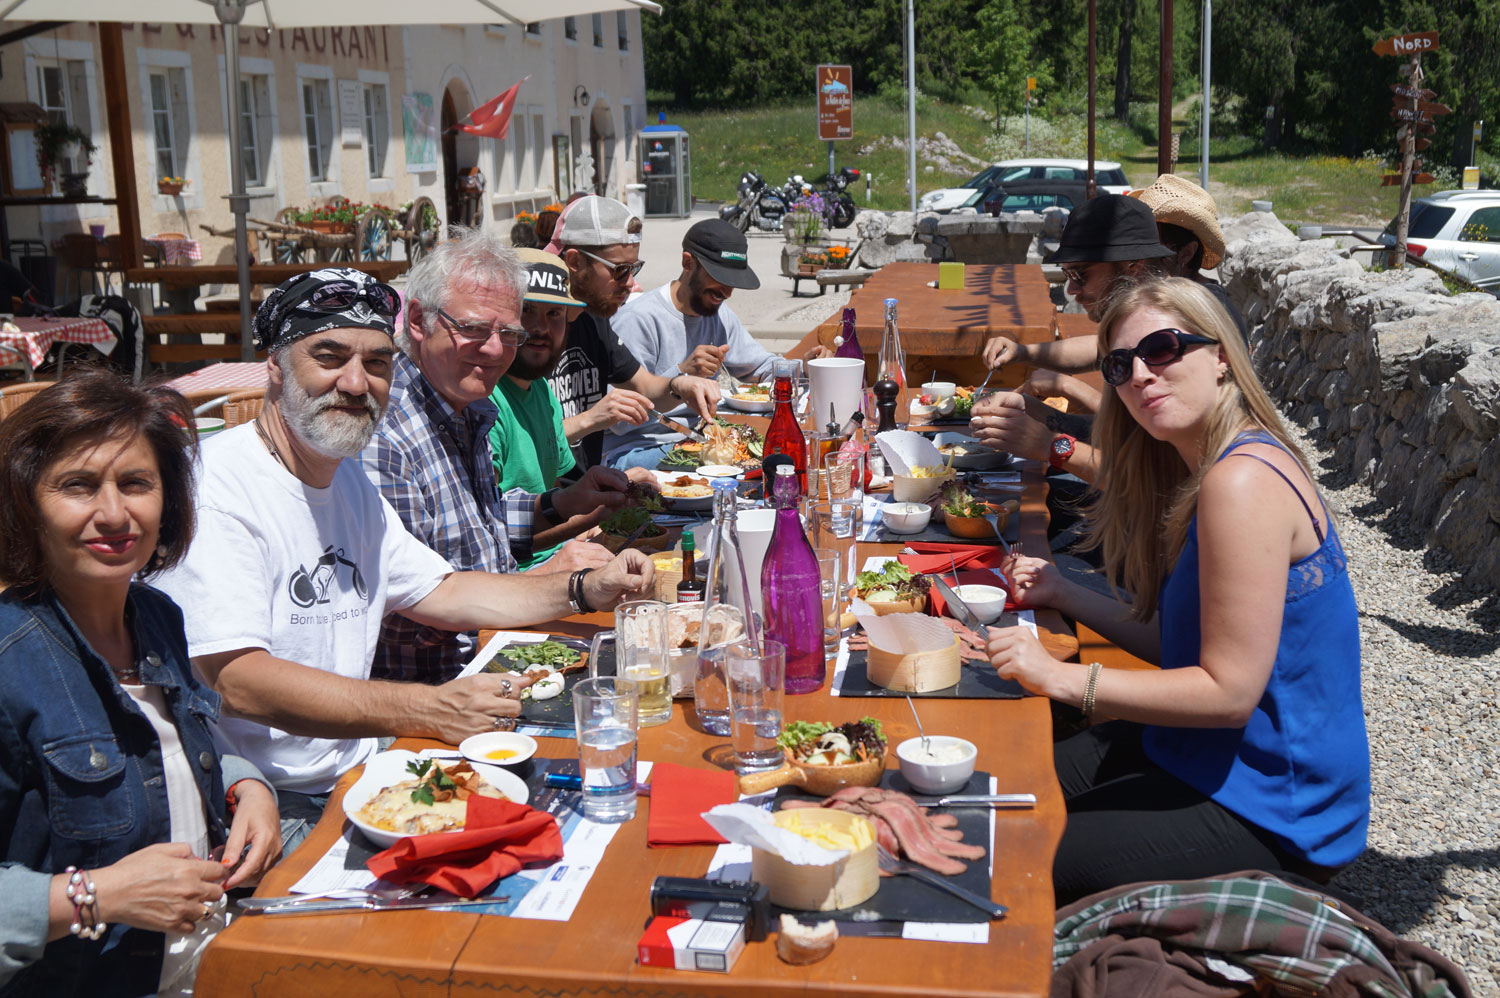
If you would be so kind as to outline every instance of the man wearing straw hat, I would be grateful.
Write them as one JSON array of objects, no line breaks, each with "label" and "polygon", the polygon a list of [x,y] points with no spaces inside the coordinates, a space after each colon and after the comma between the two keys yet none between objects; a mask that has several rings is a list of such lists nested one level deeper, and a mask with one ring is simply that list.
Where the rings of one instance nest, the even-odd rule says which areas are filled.
[{"label": "man wearing straw hat", "polygon": [[1148,188],[1131,192],[1129,196],[1138,198],[1151,208],[1161,243],[1173,251],[1173,256],[1163,259],[1163,266],[1170,274],[1196,281],[1213,293],[1247,339],[1249,331],[1246,319],[1219,282],[1202,274],[1206,270],[1215,270],[1223,259],[1225,244],[1218,222],[1216,205],[1211,195],[1192,181],[1174,174],[1163,174]]}]

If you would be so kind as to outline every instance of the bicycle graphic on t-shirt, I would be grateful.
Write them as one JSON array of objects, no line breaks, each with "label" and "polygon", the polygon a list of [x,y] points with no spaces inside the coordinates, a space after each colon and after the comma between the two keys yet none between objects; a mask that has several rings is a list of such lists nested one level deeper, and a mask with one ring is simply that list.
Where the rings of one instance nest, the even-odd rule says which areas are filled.
[{"label": "bicycle graphic on t-shirt", "polygon": [[310,572],[301,564],[288,582],[288,594],[293,603],[302,608],[325,604],[330,601],[329,590],[337,575],[337,566],[341,565],[350,569],[350,580],[360,600],[368,600],[368,593],[365,581],[357,564],[343,557],[345,550],[329,544]]}]

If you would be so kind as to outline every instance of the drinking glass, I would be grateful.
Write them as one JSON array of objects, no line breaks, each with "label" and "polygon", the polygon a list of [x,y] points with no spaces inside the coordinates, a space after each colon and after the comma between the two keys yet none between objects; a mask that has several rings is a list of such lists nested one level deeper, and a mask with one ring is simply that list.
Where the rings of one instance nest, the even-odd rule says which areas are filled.
[{"label": "drinking glass", "polygon": [[633,818],[636,811],[636,771],[639,686],[632,681],[615,677],[597,677],[579,681],[572,691],[583,791],[583,813],[586,818],[599,823],[619,823]]},{"label": "drinking glass", "polygon": [[835,648],[840,640],[843,599],[842,577],[840,573],[841,559],[839,552],[828,548],[813,548],[819,566],[821,591],[823,607],[825,649]]},{"label": "drinking glass", "polygon": [[784,698],[785,649],[781,643],[768,639],[762,641],[760,650],[745,642],[730,645],[726,652],[729,698],[732,717],[732,743],[736,758],[736,772],[743,774],[779,768],[784,756],[776,741],[782,727]]},{"label": "drinking glass", "polygon": [[695,711],[699,721],[706,732],[717,735],[730,735],[731,724],[726,667],[726,650],[729,644],[744,640],[745,631],[743,614],[736,606],[720,603],[709,608],[708,635],[700,633],[696,678],[693,686]]},{"label": "drinking glass", "polygon": [[616,647],[616,675],[639,684],[639,725],[650,726],[666,723],[671,718],[670,662],[668,650],[668,604],[653,600],[638,600],[620,604],[615,610],[615,630],[596,633],[591,640],[590,675],[596,676],[601,645],[613,641]]},{"label": "drinking glass", "polygon": [[822,482],[826,483],[823,488],[820,497],[829,501],[851,499],[862,504],[866,453],[831,453],[824,458]]},{"label": "drinking glass", "polygon": [[847,582],[851,582],[858,570],[857,543],[858,515],[862,504],[851,499],[836,499],[828,502],[812,503],[809,509],[808,538],[815,548],[824,548],[839,554],[841,567]]}]

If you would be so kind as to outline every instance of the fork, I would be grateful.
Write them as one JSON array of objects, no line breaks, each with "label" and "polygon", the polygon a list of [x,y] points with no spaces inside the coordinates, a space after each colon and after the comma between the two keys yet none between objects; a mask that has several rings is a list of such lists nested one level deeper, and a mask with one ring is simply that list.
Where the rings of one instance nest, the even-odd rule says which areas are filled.
[{"label": "fork", "polygon": [[989,898],[966,889],[937,874],[918,865],[895,857],[877,842],[877,859],[882,872],[899,875],[907,875],[951,894],[987,913],[991,918],[998,919],[1006,916],[1009,908],[995,903]]}]

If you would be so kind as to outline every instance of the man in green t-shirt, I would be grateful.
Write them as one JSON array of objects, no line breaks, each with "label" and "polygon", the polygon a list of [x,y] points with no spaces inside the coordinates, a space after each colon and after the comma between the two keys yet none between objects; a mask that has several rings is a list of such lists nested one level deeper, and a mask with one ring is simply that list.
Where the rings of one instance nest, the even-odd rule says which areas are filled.
[{"label": "man in green t-shirt", "polygon": [[[529,334],[490,398],[499,408],[498,418],[489,434],[501,494],[516,487],[539,495],[554,487],[558,478],[574,469],[575,460],[563,427],[563,410],[545,378],[556,364],[565,345],[568,310],[584,308],[584,303],[569,296],[567,267],[559,257],[536,249],[518,248],[514,251],[528,267],[528,285],[523,300],[521,323]],[[558,545],[535,550],[529,559],[520,561],[522,569],[530,568],[554,555]]]}]

